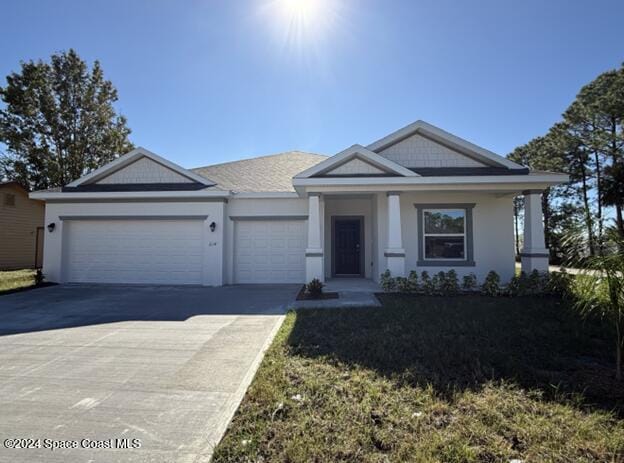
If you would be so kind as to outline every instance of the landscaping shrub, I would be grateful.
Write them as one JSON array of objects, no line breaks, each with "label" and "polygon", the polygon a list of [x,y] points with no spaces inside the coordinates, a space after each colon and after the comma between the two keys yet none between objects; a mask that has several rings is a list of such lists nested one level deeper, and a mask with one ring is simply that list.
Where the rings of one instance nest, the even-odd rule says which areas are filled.
[{"label": "landscaping shrub", "polygon": [[395,280],[396,284],[396,288],[399,292],[406,293],[410,292],[409,280],[405,277],[396,277]]},{"label": "landscaping shrub", "polygon": [[418,279],[418,275],[416,271],[413,270],[409,272],[408,280],[409,292],[417,292],[419,289]]},{"label": "landscaping shrub", "polygon": [[427,271],[422,271],[421,274],[421,284],[422,290],[425,295],[433,295],[435,292],[435,288],[434,283],[429,275]]},{"label": "landscaping shrub", "polygon": [[324,285],[319,279],[316,278],[312,280],[306,285],[306,292],[313,298],[319,298],[321,297],[323,293],[323,289]]},{"label": "landscaping shrub", "polygon": [[546,293],[554,296],[558,296],[564,299],[570,299],[572,296],[573,277],[566,272],[564,268],[561,268],[560,271],[550,273],[546,287]]},{"label": "landscaping shrub", "polygon": [[437,295],[441,295],[442,293],[442,283],[445,277],[444,272],[439,272],[436,274],[432,276],[431,282],[433,290],[432,294]]},{"label": "landscaping shrub", "polygon": [[528,292],[533,295],[538,294],[543,294],[545,287],[544,283],[544,279],[542,275],[538,270],[534,269],[528,276]]},{"label": "landscaping shrub", "polygon": [[487,275],[484,282],[481,287],[481,294],[489,296],[496,296],[500,294],[500,278],[498,274],[494,271],[490,271]]},{"label": "landscaping shrub", "polygon": [[526,272],[522,271],[519,275],[514,275],[511,279],[507,286],[507,294],[512,297],[523,296],[529,294],[529,281]]},{"label": "landscaping shrub", "polygon": [[38,286],[44,283],[44,276],[41,269],[37,269],[34,277],[35,285]]},{"label": "landscaping shrub", "polygon": [[443,276],[441,286],[443,296],[444,295],[454,295],[458,294],[459,290],[459,283],[457,274],[455,270],[451,269],[445,275],[444,272],[440,272]]},{"label": "landscaping shrub", "polygon": [[477,289],[477,278],[475,274],[471,272],[471,273],[464,275],[462,281],[462,289],[466,291],[473,291]]},{"label": "landscaping shrub", "polygon": [[380,275],[380,285],[382,288],[384,292],[390,292],[396,289],[396,279],[391,276],[391,273],[389,269],[388,269]]}]

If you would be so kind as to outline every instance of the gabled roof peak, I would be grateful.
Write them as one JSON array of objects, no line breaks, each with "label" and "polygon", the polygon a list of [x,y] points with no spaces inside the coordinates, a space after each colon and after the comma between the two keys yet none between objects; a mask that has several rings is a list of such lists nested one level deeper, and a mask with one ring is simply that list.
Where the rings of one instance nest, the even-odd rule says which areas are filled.
[{"label": "gabled roof peak", "polygon": [[208,179],[186,169],[142,147],[138,147],[86,175],[68,184],[67,187],[75,187],[96,182],[129,165],[142,158],[148,158],[157,163],[195,182],[208,186],[212,186],[216,184]]},{"label": "gabled roof peak", "polygon": [[294,178],[306,178],[323,174],[355,158],[359,158],[376,167],[390,174],[409,177],[419,175],[412,171],[388,159],[387,159],[359,144],[355,144],[350,147],[335,155],[297,174]]},{"label": "gabled roof peak", "polygon": [[466,156],[494,167],[505,167],[511,169],[522,169],[522,166],[511,161],[502,156],[480,147],[470,142],[452,134],[423,120],[418,120],[368,145],[367,148],[375,153],[379,153],[388,148],[414,135],[419,134],[433,141],[456,151]]}]

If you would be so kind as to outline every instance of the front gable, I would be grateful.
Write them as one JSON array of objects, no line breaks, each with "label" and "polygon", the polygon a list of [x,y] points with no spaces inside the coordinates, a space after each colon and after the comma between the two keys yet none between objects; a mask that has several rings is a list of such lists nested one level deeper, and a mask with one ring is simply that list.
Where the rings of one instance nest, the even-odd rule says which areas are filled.
[{"label": "front gable", "polygon": [[417,174],[385,157],[379,155],[360,145],[355,145],[343,151],[296,175],[295,178],[328,177],[351,177],[404,176],[415,176]]},{"label": "front gable", "polygon": [[130,184],[153,183],[193,183],[191,179],[173,170],[162,165],[147,157],[140,157],[140,158],[124,167],[94,182],[96,184]]},{"label": "front gable", "polygon": [[407,168],[414,169],[417,173],[419,169],[502,169],[524,169],[523,167],[503,157],[460,138],[423,121],[417,121],[367,146],[368,149]]},{"label": "front gable", "polygon": [[488,167],[488,165],[458,152],[419,134],[415,134],[379,152],[380,155],[397,163],[408,168],[437,168],[460,167]]},{"label": "front gable", "polygon": [[163,190],[193,190],[202,189],[215,184],[210,180],[173,163],[143,148],[138,148],[69,184],[62,191],[140,191]]}]

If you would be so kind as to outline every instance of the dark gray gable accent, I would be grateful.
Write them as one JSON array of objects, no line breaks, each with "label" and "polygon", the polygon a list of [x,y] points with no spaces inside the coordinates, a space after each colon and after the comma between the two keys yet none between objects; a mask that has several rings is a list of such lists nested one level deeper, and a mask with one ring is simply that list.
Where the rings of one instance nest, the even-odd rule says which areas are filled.
[{"label": "dark gray gable accent", "polygon": [[199,183],[172,183],[118,184],[95,184],[86,184],[74,187],[70,187],[68,186],[62,187],[62,192],[127,192],[150,191],[190,191],[199,190],[207,188],[207,185]]},{"label": "dark gray gable accent", "polygon": [[[417,267],[450,267],[467,266],[472,267],[476,265],[474,259],[473,215],[473,209],[476,203],[430,204],[414,204],[417,211],[418,243],[418,256]],[[466,230],[466,260],[426,260],[424,254],[424,209],[463,209],[465,212],[466,222],[465,226]]]},{"label": "dark gray gable accent", "polygon": [[439,176],[488,176],[511,175],[529,175],[529,168],[515,169],[510,169],[506,167],[433,167],[431,168],[409,168],[413,171],[424,177]]}]

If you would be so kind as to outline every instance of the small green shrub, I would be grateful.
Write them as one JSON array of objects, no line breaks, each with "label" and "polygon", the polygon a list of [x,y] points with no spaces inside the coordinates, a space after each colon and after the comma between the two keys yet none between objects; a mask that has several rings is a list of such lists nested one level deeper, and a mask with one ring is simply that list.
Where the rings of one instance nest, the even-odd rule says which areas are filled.
[{"label": "small green shrub", "polygon": [[413,270],[409,272],[408,280],[409,292],[414,292],[412,293],[418,292],[419,288],[418,279],[418,275],[416,271]]},{"label": "small green shrub", "polygon": [[437,274],[433,275],[431,282],[432,283],[433,293],[435,295],[441,295],[442,293],[442,285],[444,278],[444,272],[438,272]]},{"label": "small green shrub", "polygon": [[509,296],[515,297],[528,295],[530,293],[529,282],[528,278],[525,272],[523,271],[518,275],[514,275],[511,279],[507,286],[507,292]]},{"label": "small green shrub", "polygon": [[500,294],[500,278],[498,274],[494,271],[490,271],[487,275],[481,287],[481,294],[489,296],[496,296]]},{"label": "small green shrub", "polygon": [[35,285],[38,286],[42,284],[43,284],[45,278],[41,269],[37,269],[34,277]]},{"label": "small green shrub", "polygon": [[323,289],[324,285],[319,279],[316,278],[312,280],[306,285],[306,291],[309,295],[310,297],[315,298],[319,298],[321,297],[323,293]]},{"label": "small green shrub", "polygon": [[475,274],[471,272],[471,273],[464,275],[462,281],[462,289],[466,291],[472,291],[476,290],[477,286],[477,278]]},{"label": "small green shrub", "polygon": [[406,293],[410,292],[409,286],[409,282],[408,278],[404,277],[397,276],[395,279],[396,283],[396,288],[399,292]]},{"label": "small green shrub", "polygon": [[573,277],[566,272],[564,268],[561,268],[560,271],[550,273],[546,287],[546,293],[554,296],[558,296],[564,299],[570,299],[573,293],[572,287],[573,283]]},{"label": "small green shrub", "polygon": [[441,285],[442,293],[445,295],[456,295],[459,291],[459,283],[457,274],[455,270],[451,269],[445,275],[442,271],[443,277]]},{"label": "small green shrub", "polygon": [[380,287],[381,285],[383,291],[386,292],[390,292],[396,289],[396,279],[391,276],[391,273],[389,269],[388,269],[382,273],[380,277]]},{"label": "small green shrub", "polygon": [[541,294],[542,292],[543,280],[542,276],[538,270],[534,269],[528,276],[528,294],[534,295],[535,294]]},{"label": "small green shrub", "polygon": [[422,292],[426,295],[433,295],[435,292],[435,287],[434,283],[429,275],[427,271],[422,271],[421,274],[421,282]]}]

